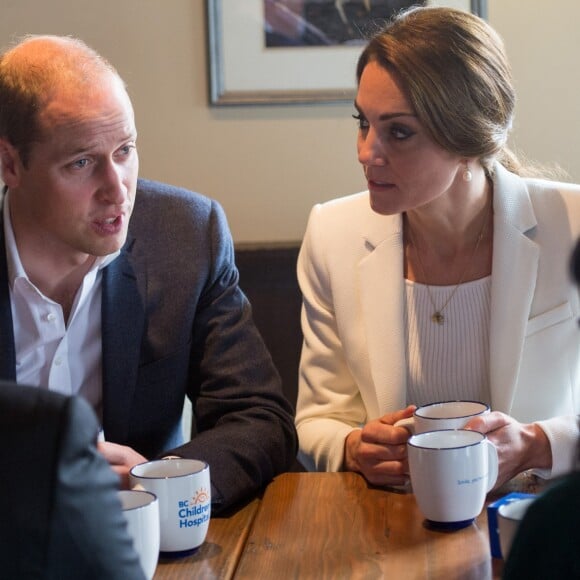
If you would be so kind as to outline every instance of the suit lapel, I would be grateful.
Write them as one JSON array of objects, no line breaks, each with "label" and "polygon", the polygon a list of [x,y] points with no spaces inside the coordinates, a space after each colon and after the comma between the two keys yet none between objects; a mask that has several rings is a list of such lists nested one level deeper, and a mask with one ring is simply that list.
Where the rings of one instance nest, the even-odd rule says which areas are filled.
[{"label": "suit lapel", "polygon": [[127,242],[124,251],[103,271],[102,322],[103,389],[103,424],[106,438],[120,442],[126,441],[128,437],[132,403],[137,380],[141,342],[144,329],[145,312],[143,303],[146,281],[137,278],[133,264],[137,257],[131,254],[132,242]]},{"label": "suit lapel", "polygon": [[400,215],[387,220],[383,217],[373,221],[365,242],[369,251],[368,255],[360,261],[358,271],[364,329],[368,348],[370,365],[377,404],[376,415],[380,416],[388,410],[396,410],[404,407],[406,403],[406,372],[403,319],[404,305],[404,296],[402,287],[403,273],[403,257],[401,221]]},{"label": "suit lapel", "polygon": [[[132,264],[139,260],[144,261],[145,257],[133,252],[134,240],[127,240],[125,246],[116,260],[104,269],[102,285],[102,361],[103,383],[103,424],[107,436],[116,440],[125,441],[128,433],[131,404],[136,384],[141,342],[144,328],[145,312],[142,298],[145,294],[146,280],[138,281]],[[16,380],[16,361],[4,232],[2,213],[2,203],[0,203],[0,377]]]},{"label": "suit lapel", "polygon": [[1,249],[2,255],[0,258],[0,376],[7,380],[16,380],[16,361],[12,315],[9,291],[9,283],[7,273],[5,254],[4,248]]},{"label": "suit lapel", "polygon": [[8,271],[3,220],[3,206],[4,194],[0,199],[0,376],[5,379],[12,380],[16,380],[16,360],[14,338],[13,323],[10,297]]},{"label": "suit lapel", "polygon": [[520,178],[509,173],[497,164],[494,188],[494,240],[492,274],[490,334],[490,386],[493,409],[509,413],[511,408],[521,360],[524,338],[531,305],[535,290],[539,256],[539,247],[525,234],[537,224],[525,182]]}]

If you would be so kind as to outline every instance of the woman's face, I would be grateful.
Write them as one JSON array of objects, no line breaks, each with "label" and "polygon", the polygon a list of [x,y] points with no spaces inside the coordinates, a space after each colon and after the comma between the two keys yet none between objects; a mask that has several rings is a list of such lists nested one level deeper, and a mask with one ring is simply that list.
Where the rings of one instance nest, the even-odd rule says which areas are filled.
[{"label": "woman's face", "polygon": [[361,77],[355,102],[355,106],[358,111],[359,130],[357,142],[358,158],[367,179],[371,206],[377,213],[388,215],[399,213],[423,206],[442,196],[452,195],[453,190],[466,186],[462,176],[465,166],[464,159],[447,151],[434,142],[420,122],[408,100],[400,88],[395,76],[372,60],[364,69]]}]

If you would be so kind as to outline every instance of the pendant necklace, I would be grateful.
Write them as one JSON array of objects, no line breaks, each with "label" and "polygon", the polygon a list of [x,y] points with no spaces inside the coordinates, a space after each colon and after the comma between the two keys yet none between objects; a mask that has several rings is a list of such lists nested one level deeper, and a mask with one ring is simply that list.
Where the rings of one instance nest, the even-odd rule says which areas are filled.
[{"label": "pendant necklace", "polygon": [[[430,286],[425,283],[429,299],[434,311],[431,317],[432,322],[441,325],[445,322],[444,310],[450,302],[463,282],[471,266],[476,253],[483,238],[490,213],[491,213],[492,204],[490,203],[489,208],[485,213],[484,220],[473,250],[470,259],[459,280],[451,293],[443,305],[438,309],[432,295]],[[414,248],[421,274],[424,280],[427,280],[424,267],[416,244],[412,232],[410,225],[408,225],[408,230],[411,243]]]}]

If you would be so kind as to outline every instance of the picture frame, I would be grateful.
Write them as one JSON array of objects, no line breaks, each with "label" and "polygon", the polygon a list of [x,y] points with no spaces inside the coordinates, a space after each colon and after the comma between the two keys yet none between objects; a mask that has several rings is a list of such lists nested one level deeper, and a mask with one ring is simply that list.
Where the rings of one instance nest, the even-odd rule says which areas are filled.
[{"label": "picture frame", "polygon": [[[364,40],[358,44],[348,43],[323,46],[280,46],[270,47],[265,43],[266,20],[265,9],[267,0],[207,0],[210,105],[216,106],[231,105],[296,104],[300,103],[353,101],[355,91],[355,70],[358,57],[364,46]],[[427,2],[431,5],[443,5],[467,10],[487,19],[487,0],[448,0]],[[305,0],[313,3],[325,0]],[[325,70],[325,76],[320,75],[321,70]]]}]

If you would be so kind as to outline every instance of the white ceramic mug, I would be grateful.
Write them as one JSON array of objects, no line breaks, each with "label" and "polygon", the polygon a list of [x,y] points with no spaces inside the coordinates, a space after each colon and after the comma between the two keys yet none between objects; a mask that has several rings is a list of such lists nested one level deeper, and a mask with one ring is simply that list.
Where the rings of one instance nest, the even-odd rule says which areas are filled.
[{"label": "white ceramic mug", "polygon": [[158,561],[160,542],[159,511],[159,502],[154,494],[146,491],[130,490],[123,490],[118,492],[122,507],[124,517],[127,522],[128,532],[133,541],[133,546],[139,557],[140,563],[146,578],[150,580],[154,575]]},{"label": "white ceramic mug", "polygon": [[419,433],[447,429],[460,429],[464,427],[468,421],[477,416],[489,413],[490,409],[488,405],[484,403],[475,401],[446,401],[442,402],[437,402],[419,407],[415,411],[412,417],[403,419],[395,423],[395,426],[401,426],[406,428],[412,433]]},{"label": "white ceramic mug", "polygon": [[160,551],[168,553],[190,551],[198,548],[205,540],[210,521],[211,507],[211,489],[209,468],[208,464],[202,461],[190,459],[171,458],[151,461],[134,466],[130,471],[131,485],[135,488],[142,488],[155,494],[159,500],[160,538]]},{"label": "white ceramic mug", "polygon": [[468,430],[440,430],[413,435],[408,442],[408,455],[411,482],[417,502],[430,527],[445,529],[457,529],[469,525],[482,510],[487,492],[493,487],[498,475],[498,457],[496,447],[481,433]]},{"label": "white ceramic mug", "polygon": [[501,505],[498,509],[497,516],[501,553],[503,558],[507,559],[514,538],[519,525],[531,503],[536,499],[534,498],[520,498]]}]

